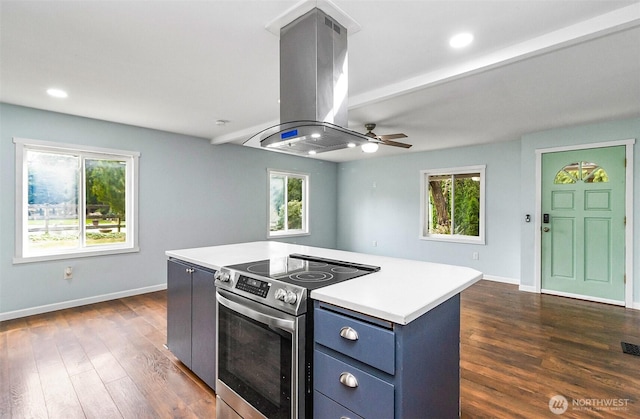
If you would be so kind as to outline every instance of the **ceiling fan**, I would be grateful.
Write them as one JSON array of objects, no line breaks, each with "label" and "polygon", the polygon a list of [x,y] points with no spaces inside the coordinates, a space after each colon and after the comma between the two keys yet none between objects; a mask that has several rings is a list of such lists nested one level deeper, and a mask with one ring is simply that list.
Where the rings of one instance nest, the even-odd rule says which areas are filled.
[{"label": "ceiling fan", "polygon": [[374,123],[367,123],[364,128],[369,131],[363,135],[373,138],[378,139],[382,144],[392,146],[405,148],[409,148],[413,145],[399,142],[393,141],[391,140],[401,138],[406,138],[407,135],[400,133],[384,135],[378,135],[373,132],[377,124]]}]

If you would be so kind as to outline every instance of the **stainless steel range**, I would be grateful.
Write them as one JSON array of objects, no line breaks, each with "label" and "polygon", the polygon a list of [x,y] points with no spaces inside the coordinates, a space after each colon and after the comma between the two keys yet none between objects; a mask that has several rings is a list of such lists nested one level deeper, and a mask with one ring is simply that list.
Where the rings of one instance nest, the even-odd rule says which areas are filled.
[{"label": "stainless steel range", "polygon": [[296,254],[285,257],[224,267],[216,273],[218,309],[217,348],[217,418],[312,418],[313,303],[309,296],[311,290],[330,285],[377,271],[379,267]]}]

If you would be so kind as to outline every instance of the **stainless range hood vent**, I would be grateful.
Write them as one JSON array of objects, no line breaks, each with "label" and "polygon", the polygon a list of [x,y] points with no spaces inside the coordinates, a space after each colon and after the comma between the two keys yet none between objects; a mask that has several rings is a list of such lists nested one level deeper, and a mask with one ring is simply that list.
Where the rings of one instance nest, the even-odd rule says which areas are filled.
[{"label": "stainless range hood vent", "polygon": [[347,122],[348,73],[347,68],[347,29],[316,7],[280,30],[280,124],[269,128],[253,136],[248,141],[258,138],[263,148],[300,155],[306,155],[358,146],[376,140],[346,128]]}]

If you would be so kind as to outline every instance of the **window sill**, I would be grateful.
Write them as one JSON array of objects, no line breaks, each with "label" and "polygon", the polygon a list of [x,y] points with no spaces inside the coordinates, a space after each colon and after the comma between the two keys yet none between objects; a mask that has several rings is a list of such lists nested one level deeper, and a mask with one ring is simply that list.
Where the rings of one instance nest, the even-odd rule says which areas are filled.
[{"label": "window sill", "polygon": [[455,243],[468,244],[485,245],[485,240],[481,237],[475,237],[455,235],[429,235],[427,236],[420,236],[420,240],[433,241]]},{"label": "window sill", "polygon": [[138,245],[133,247],[123,248],[114,248],[108,249],[79,251],[77,250],[67,253],[52,254],[46,255],[38,255],[22,257],[17,256],[13,258],[13,264],[20,264],[37,262],[58,260],[73,259],[85,257],[89,257],[109,255],[140,252]]},{"label": "window sill", "polygon": [[310,236],[310,233],[307,231],[293,231],[295,232],[289,231],[285,231],[287,232],[269,232],[267,236],[268,239],[283,238],[291,237]]}]

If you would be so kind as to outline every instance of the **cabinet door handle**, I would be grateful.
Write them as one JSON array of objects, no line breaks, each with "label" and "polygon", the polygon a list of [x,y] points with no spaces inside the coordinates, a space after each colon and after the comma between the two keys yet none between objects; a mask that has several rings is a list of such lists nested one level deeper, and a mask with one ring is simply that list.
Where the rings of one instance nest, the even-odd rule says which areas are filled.
[{"label": "cabinet door handle", "polygon": [[340,378],[339,379],[340,383],[346,386],[351,388],[355,388],[358,387],[358,382],[355,376],[350,373],[346,372],[344,372],[340,374]]},{"label": "cabinet door handle", "polygon": [[349,327],[342,327],[340,331],[340,336],[343,338],[354,341],[358,340],[358,333],[353,328]]}]

